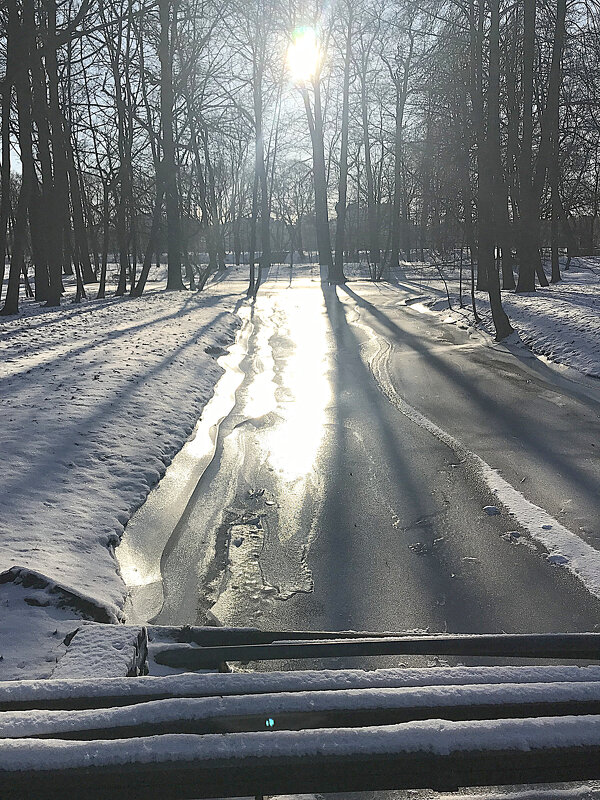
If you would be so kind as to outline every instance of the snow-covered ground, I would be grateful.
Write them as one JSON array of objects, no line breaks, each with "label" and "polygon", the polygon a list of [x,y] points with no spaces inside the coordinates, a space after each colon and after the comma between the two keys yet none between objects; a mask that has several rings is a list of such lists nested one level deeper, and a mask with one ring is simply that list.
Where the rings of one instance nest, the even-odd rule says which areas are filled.
[{"label": "snow-covered ground", "polygon": [[[113,552],[126,524],[191,433],[223,370],[217,361],[233,340],[240,321],[234,310],[241,297],[228,281],[211,285],[203,292],[164,293],[164,276],[155,274],[143,299],[117,298],[73,304],[68,299],[60,309],[46,309],[26,300],[18,317],[0,319],[0,405],[3,423],[0,436],[3,470],[0,498],[0,679],[49,676],[65,649],[63,642],[78,616],[109,622],[121,620],[126,591]],[[504,305],[522,341],[536,353],[587,375],[600,378],[600,259],[575,259],[559,284],[526,296],[503,292]],[[445,266],[443,273],[449,288],[453,310],[449,311],[445,287],[437,267],[412,263],[390,277],[409,292],[406,302],[461,326],[473,327],[466,263],[463,278],[463,309],[458,306],[458,273]],[[478,329],[493,335],[489,305],[483,293],[477,293],[477,307],[482,320]],[[366,277],[364,268],[349,264],[347,274],[352,277]],[[245,268],[228,270],[228,277],[245,278]],[[317,280],[316,267],[304,267]]]},{"label": "snow-covered ground", "polygon": [[[565,272],[563,259],[562,281],[547,288],[538,288],[534,294],[516,294],[511,291],[502,291],[504,307],[521,341],[535,353],[559,364],[600,379],[600,258],[573,258],[569,270]],[[443,314],[445,320],[467,327],[473,327],[474,319],[471,308],[469,263],[465,260],[463,271],[463,309],[459,301],[459,268],[445,265],[440,268],[448,286],[452,311],[449,307],[446,290],[438,268],[430,264],[406,263],[391,279],[402,283],[405,278],[417,292],[413,300],[407,301]],[[484,292],[476,292],[476,306],[481,322],[478,327],[493,336],[494,332],[488,298]]]},{"label": "snow-covered ground", "polygon": [[125,525],[190,434],[223,371],[217,360],[234,338],[240,319],[233,313],[240,297],[221,282],[201,292],[161,292],[162,282],[151,282],[142,299],[117,298],[73,304],[66,301],[60,309],[48,309],[27,301],[18,317],[0,318],[0,384],[2,481],[0,496],[0,679],[48,675],[61,652],[63,635],[77,614],[105,622],[120,619],[126,592],[113,552]]}]

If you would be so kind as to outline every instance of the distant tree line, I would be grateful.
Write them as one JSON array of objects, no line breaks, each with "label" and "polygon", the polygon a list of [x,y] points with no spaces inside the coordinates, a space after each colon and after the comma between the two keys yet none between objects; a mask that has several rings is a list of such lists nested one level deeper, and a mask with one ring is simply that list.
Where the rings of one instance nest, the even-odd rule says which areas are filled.
[{"label": "distant tree line", "polygon": [[[263,269],[284,251],[302,253],[307,228],[314,233],[319,259],[333,283],[344,281],[344,262],[365,251],[372,279],[380,279],[388,268],[428,253],[464,248],[471,256],[472,287],[489,292],[498,337],[512,330],[501,304],[501,289],[527,292],[560,279],[559,249],[575,256],[583,238],[593,249],[600,194],[600,8],[596,0],[344,0],[332,4],[307,0],[5,0],[0,11],[1,137],[0,250],[3,314],[17,313],[21,287],[49,305],[60,304],[65,274],[74,276],[78,300],[90,292],[142,295],[152,264],[165,251],[168,257],[167,289],[202,289],[211,273],[224,268],[227,255],[249,265],[249,294],[255,296]],[[319,56],[309,75],[295,75],[286,56],[298,31],[313,30]],[[550,276],[543,271],[542,246],[550,251]],[[107,280],[112,259],[117,261],[116,287]]]}]

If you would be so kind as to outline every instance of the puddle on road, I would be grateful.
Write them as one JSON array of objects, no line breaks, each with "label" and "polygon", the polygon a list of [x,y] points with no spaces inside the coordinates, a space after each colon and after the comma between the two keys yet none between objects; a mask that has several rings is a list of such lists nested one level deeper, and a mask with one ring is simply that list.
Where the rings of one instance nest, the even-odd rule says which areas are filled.
[{"label": "puddle on road", "polygon": [[206,405],[190,438],[173,459],[163,477],[128,523],[120,545],[115,551],[121,573],[130,593],[125,612],[129,622],[144,622],[156,615],[162,607],[163,593],[161,570],[161,559],[164,549],[194,490],[199,479],[214,455],[218,426],[234,405],[236,392],[245,377],[240,365],[247,353],[248,341],[252,329],[248,307],[242,307],[238,312],[243,321],[235,341],[217,361],[225,371],[216,384],[213,396]]},{"label": "puddle on road", "polygon": [[[330,329],[322,294],[316,287],[296,286],[288,291],[263,289],[254,306],[243,306],[244,327],[227,355],[218,360],[226,369],[189,442],[175,458],[162,480],[130,522],[118,554],[121,571],[132,595],[127,618],[140,622],[154,618],[161,624],[193,624],[206,621],[209,609],[224,624],[248,624],[267,611],[271,603],[286,600],[295,593],[312,591],[312,577],[306,563],[307,548],[320,499],[322,479],[317,464],[325,433],[332,396],[330,381],[331,361]],[[248,523],[242,514],[259,511],[259,523]],[[266,491],[258,497],[254,494],[259,487]]]}]

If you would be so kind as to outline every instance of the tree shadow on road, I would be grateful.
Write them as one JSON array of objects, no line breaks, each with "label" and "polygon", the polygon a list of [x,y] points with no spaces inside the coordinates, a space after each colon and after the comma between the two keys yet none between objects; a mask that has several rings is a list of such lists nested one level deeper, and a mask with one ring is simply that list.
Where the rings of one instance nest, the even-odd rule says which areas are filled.
[{"label": "tree shadow on road", "polygon": [[[481,383],[439,356],[428,347],[425,341],[416,336],[408,330],[397,325],[388,315],[348,287],[340,287],[358,306],[366,311],[384,328],[391,339],[408,347],[423,356],[427,361],[428,366],[467,396],[481,411],[487,415],[496,432],[501,431],[504,436],[521,442],[556,473],[565,476],[595,504],[600,493],[600,486],[566,454],[560,451],[557,446],[551,447],[552,421],[546,418],[541,418],[539,428],[532,424],[531,418],[520,413],[521,403],[515,403],[512,407],[501,403],[497,398],[481,387]],[[593,404],[596,411],[598,406]]]},{"label": "tree shadow on road", "polygon": [[[333,402],[333,432],[330,453],[323,466],[325,472],[324,499],[315,527],[316,534],[310,548],[309,561],[315,584],[315,594],[294,598],[302,619],[311,618],[313,628],[411,631],[417,629],[471,633],[517,631],[589,630],[599,606],[593,598],[583,604],[579,598],[586,595],[570,574],[546,567],[536,552],[502,541],[503,523],[497,519],[485,519],[466,532],[459,524],[454,502],[449,509],[437,490],[442,482],[436,463],[454,460],[451,449],[445,459],[445,446],[417,427],[398,430],[397,413],[378,388],[361,355],[361,341],[347,316],[350,306],[340,301],[335,288],[324,287],[324,300],[334,339]],[[456,477],[472,503],[474,518],[485,490],[474,478]],[[383,666],[398,662],[398,658],[361,660],[359,667]],[[425,545],[422,552],[410,548],[417,536]],[[566,600],[561,609],[547,599],[557,596]],[[523,592],[527,592],[529,615],[523,615]],[[350,661],[330,662],[333,667],[358,665]],[[402,523],[395,527],[393,512],[397,512]],[[429,545],[445,536],[438,548]],[[471,557],[476,547],[478,558]]]}]

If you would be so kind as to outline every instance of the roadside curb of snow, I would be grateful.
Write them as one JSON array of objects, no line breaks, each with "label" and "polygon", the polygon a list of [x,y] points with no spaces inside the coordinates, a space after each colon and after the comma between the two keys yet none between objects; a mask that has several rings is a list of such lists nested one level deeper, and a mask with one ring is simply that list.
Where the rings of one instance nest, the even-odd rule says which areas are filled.
[{"label": "roadside curb of snow", "polygon": [[60,584],[38,571],[16,565],[0,573],[0,584],[13,583],[27,589],[34,590],[45,598],[39,604],[52,605],[57,608],[73,610],[83,618],[105,623],[117,623],[122,621],[122,612],[118,607],[101,601],[72,588]]},{"label": "roadside curb of snow", "polygon": [[[134,623],[154,617],[160,613],[164,600],[161,571],[162,557],[183,515],[200,479],[214,460],[220,428],[235,404],[235,395],[244,377],[241,365],[248,354],[248,344],[253,328],[251,314],[241,311],[251,304],[242,298],[233,309],[237,322],[234,337],[217,361],[223,372],[214,384],[212,392],[194,426],[163,472],[157,484],[152,487],[142,502],[129,518],[121,542],[124,546],[115,553],[121,575],[135,571],[137,557],[143,547],[146,572],[156,576],[156,580],[149,583],[129,585],[124,577],[128,592],[123,611],[127,621],[133,619]],[[237,382],[231,391],[230,405],[224,413],[220,410],[218,419],[212,419],[211,404],[223,401],[219,396],[220,382],[227,377]],[[198,440],[205,436],[212,438],[211,453],[190,454]],[[175,473],[177,486],[169,485],[170,468]],[[170,520],[165,520],[164,513],[167,506]]]},{"label": "roadside curb of snow", "polygon": [[[16,419],[12,434],[14,461],[20,471],[32,470],[37,458],[56,456],[42,475],[59,475],[64,465],[65,502],[41,503],[49,494],[35,498],[41,508],[33,512],[31,502],[17,517],[19,483],[14,496],[3,496],[12,515],[5,515],[3,533],[7,536],[0,572],[2,643],[0,672],[14,675],[45,674],[60,653],[58,631],[83,619],[111,627],[122,622],[126,587],[119,575],[114,549],[124,528],[188,438],[221,375],[215,360],[234,339],[241,322],[235,312],[243,300],[221,289],[205,297],[168,295],[153,291],[144,299],[84,308],[63,305],[60,309],[6,320],[9,380],[16,384],[28,401],[9,406]],[[68,409],[71,394],[77,415],[70,430],[55,424],[49,447],[27,448],[13,432],[29,407],[27,391],[40,385],[66,396],[60,407]],[[32,348],[30,330],[40,351],[48,330],[57,354],[50,352],[57,365],[47,381],[45,361],[26,363]],[[95,349],[92,365],[84,363],[91,328],[84,311],[99,312],[95,346],[99,342],[105,350]],[[141,421],[136,408],[143,409],[145,397],[151,398],[153,414],[140,437],[135,436]],[[65,331],[85,331],[84,339],[69,339],[74,355],[65,354]],[[124,402],[128,411],[125,428],[109,427]],[[171,394],[174,398],[169,419],[164,419],[160,411]],[[83,488],[90,498],[77,496],[71,490],[72,475],[77,475],[76,488]],[[86,427],[86,414],[97,427],[92,440]],[[23,621],[39,617],[39,623],[14,623],[23,610]],[[94,416],[99,404],[109,421]],[[114,371],[106,352],[118,355]],[[149,325],[154,325],[152,336],[143,336]],[[79,564],[72,568],[68,562],[77,556]],[[96,487],[105,491],[99,501]],[[69,444],[78,446],[67,456]],[[186,348],[185,364],[180,353]],[[104,425],[112,437],[104,436]],[[54,512],[51,522],[45,514]],[[75,551],[80,537],[81,551]]]}]

